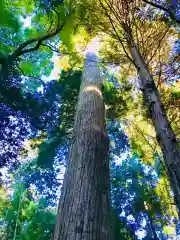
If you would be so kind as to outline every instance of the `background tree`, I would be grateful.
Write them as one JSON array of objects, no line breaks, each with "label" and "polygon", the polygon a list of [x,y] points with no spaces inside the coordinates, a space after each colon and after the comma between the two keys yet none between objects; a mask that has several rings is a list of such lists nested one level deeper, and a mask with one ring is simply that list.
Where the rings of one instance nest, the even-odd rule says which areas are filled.
[{"label": "background tree", "polygon": [[[180,157],[178,144],[174,133],[166,115],[157,87],[153,79],[150,69],[152,59],[157,55],[157,49],[159,49],[165,44],[170,27],[156,20],[156,16],[150,14],[145,10],[145,5],[140,1],[133,1],[129,2],[121,1],[110,2],[104,1],[99,1],[96,8],[94,1],[87,3],[83,3],[88,9],[84,15],[84,19],[91,19],[89,22],[93,32],[93,26],[95,32],[104,32],[112,38],[114,39],[114,44],[116,48],[116,52],[120,51],[119,55],[119,59],[121,59],[122,51],[124,51],[129,62],[133,64],[137,71],[139,79],[138,83],[143,95],[144,103],[148,111],[148,115],[152,120],[156,133],[157,140],[161,148],[163,155],[165,164],[177,204],[179,209],[179,188],[178,177],[179,161]],[[87,14],[92,11],[97,16],[101,15],[100,21],[97,21],[95,26],[94,23],[94,16],[92,17]],[[157,30],[161,25],[161,31]],[[152,40],[153,42],[153,49],[152,46]]]}]

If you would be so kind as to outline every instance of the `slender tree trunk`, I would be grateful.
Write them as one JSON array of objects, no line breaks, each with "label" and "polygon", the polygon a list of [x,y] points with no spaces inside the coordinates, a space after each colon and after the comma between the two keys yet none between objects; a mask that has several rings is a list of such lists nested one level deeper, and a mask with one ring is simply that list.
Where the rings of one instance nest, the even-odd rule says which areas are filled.
[{"label": "slender tree trunk", "polygon": [[0,53],[0,82],[4,82],[2,81],[7,80],[8,76],[8,57],[6,57]]},{"label": "slender tree trunk", "polygon": [[94,54],[87,54],[85,66],[76,114],[73,138],[70,150],[68,164],[64,180],[62,191],[58,208],[57,217],[54,235],[54,240],[111,240],[111,229],[109,221],[110,216],[109,177],[109,165],[107,156],[108,150],[108,139],[104,131],[104,114],[105,109],[101,91],[102,83],[102,79],[96,63],[97,60]]},{"label": "slender tree trunk", "polygon": [[150,116],[154,123],[156,134],[157,140],[161,148],[163,155],[165,164],[171,184],[177,206],[180,210],[180,150],[179,150],[175,134],[174,134],[166,115],[165,111],[158,92],[157,88],[151,75],[146,65],[144,60],[135,45],[131,44],[130,49],[131,55],[136,65],[139,76],[140,83],[146,105],[147,105]]},{"label": "slender tree trunk", "polygon": [[20,197],[18,206],[16,220],[14,233],[13,238],[13,240],[16,240],[17,234],[18,223],[21,207],[22,200],[23,194],[21,190],[20,195]]},{"label": "slender tree trunk", "polygon": [[148,226],[151,237],[148,239],[153,239],[158,240],[159,239],[157,235],[156,231],[154,227],[153,221],[151,217],[148,212],[146,212],[148,219],[148,225],[150,226]]}]

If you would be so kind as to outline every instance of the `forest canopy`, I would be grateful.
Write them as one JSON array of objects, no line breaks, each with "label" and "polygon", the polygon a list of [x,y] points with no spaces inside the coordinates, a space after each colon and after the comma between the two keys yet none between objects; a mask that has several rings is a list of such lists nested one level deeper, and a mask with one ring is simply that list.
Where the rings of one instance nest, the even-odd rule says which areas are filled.
[{"label": "forest canopy", "polygon": [[84,240],[157,239],[180,239],[180,233],[180,110],[180,1],[160,0],[52,0],[0,0],[0,238],[4,240],[50,240],[73,240],[80,239]]}]

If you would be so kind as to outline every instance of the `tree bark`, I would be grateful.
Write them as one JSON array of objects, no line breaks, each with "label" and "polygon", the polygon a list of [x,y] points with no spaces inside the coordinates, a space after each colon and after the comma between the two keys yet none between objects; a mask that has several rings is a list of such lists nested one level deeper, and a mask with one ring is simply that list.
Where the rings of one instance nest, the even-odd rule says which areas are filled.
[{"label": "tree bark", "polygon": [[110,213],[110,199],[109,166],[107,155],[108,151],[108,139],[105,133],[104,125],[105,109],[101,91],[102,83],[102,79],[100,76],[100,72],[98,69],[95,55],[91,54],[87,54],[78,103],[75,120],[73,138],[70,149],[67,169],[65,175],[62,191],[58,208],[55,230],[53,240],[111,240]]},{"label": "tree bark", "polygon": [[159,144],[161,148],[163,154],[165,166],[166,166],[169,178],[174,195],[177,206],[180,210],[180,152],[176,138],[176,137],[172,129],[168,120],[156,86],[152,77],[146,65],[144,60],[135,45],[136,44],[131,44],[130,49],[131,54],[132,58],[136,65],[137,71],[139,75],[140,84],[144,99],[146,105],[147,105],[150,116],[154,123],[156,133],[156,137]]}]

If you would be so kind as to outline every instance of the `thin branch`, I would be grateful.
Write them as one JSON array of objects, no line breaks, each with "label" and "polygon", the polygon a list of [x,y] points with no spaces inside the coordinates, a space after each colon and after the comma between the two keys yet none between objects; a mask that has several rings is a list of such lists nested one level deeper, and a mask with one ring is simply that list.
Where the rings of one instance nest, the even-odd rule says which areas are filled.
[{"label": "thin branch", "polygon": [[135,123],[131,122],[132,126],[133,125],[137,131],[143,138],[149,146],[153,151],[154,153],[156,149],[153,147],[147,139],[143,132]]},{"label": "thin branch", "polygon": [[50,50],[59,54],[61,54],[59,50],[56,48],[55,48],[49,44],[45,44],[43,43],[40,45],[48,48],[50,49]]},{"label": "thin branch", "polygon": [[43,86],[44,85],[44,81],[40,78],[36,76],[31,75],[30,77],[30,75],[26,75],[24,72],[19,66],[18,62],[16,62],[16,65],[18,69],[19,69],[23,76],[30,78],[33,78],[42,82]]},{"label": "thin branch", "polygon": [[[146,137],[143,132],[137,125],[132,122],[131,121],[132,124],[138,132],[144,139],[149,146],[153,151],[154,152],[156,152],[156,148],[157,144],[156,143],[155,149],[146,138]],[[168,175],[168,173],[166,167],[163,162],[161,158],[159,157],[160,162],[167,175]]]},{"label": "thin branch", "polygon": [[[85,50],[85,49],[81,51],[69,53],[67,52],[60,52],[59,50],[48,44],[42,44],[40,45],[46,47],[59,54],[62,56],[63,55],[71,55],[69,56],[79,54],[82,52],[82,54]],[[119,63],[120,62],[112,61],[103,61],[101,60],[100,62],[98,61],[90,60],[90,62],[104,63],[105,64],[113,64],[118,65]]]},{"label": "thin branch", "polygon": [[151,62],[157,51],[161,45],[162,42],[169,30],[170,26],[169,26],[159,41],[159,42],[154,52],[151,56],[147,63],[145,64],[148,66],[150,62]]},{"label": "thin branch", "polygon": [[178,20],[173,12],[167,8],[159,4],[152,2],[148,0],[143,0],[144,2],[154,7],[159,8],[159,9],[164,11],[164,12],[168,13],[171,19],[175,21],[176,21],[176,23],[180,24],[180,20]]},{"label": "thin branch", "polygon": [[[56,12],[58,19],[57,26],[55,30],[44,35],[40,37],[31,39],[19,45],[19,46],[11,55],[12,58],[15,59],[20,56],[26,53],[32,52],[38,50],[42,43],[44,41],[54,36],[59,33],[62,29],[64,27],[65,23],[64,22],[61,26],[60,23],[60,16],[58,12]],[[37,44],[33,47],[26,49],[24,48],[34,43],[36,43]]]},{"label": "thin branch", "polygon": [[46,35],[42,37],[35,39],[34,40],[32,43],[37,42],[36,46],[31,48],[25,49],[19,50],[21,51],[15,51],[17,52],[13,53],[13,57],[17,57],[22,55],[26,53],[32,52],[38,50],[44,40],[46,40],[54,36],[59,32],[62,30],[63,26],[61,28],[57,29],[53,32]]},{"label": "thin branch", "polygon": [[134,62],[127,52],[121,38],[117,32],[112,19],[108,13],[106,8],[103,4],[101,0],[99,0],[101,6],[104,10],[105,11],[105,15],[108,17],[112,27],[121,45],[127,57],[133,64],[134,65],[136,66],[135,62]]}]

